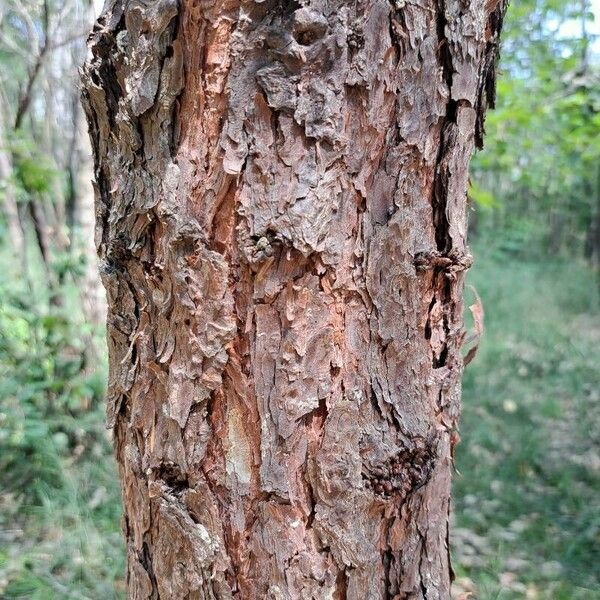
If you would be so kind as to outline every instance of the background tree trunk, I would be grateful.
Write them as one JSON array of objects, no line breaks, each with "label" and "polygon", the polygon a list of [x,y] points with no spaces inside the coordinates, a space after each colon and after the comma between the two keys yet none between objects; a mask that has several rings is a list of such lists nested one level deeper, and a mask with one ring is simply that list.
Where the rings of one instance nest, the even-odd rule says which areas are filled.
[{"label": "background tree trunk", "polygon": [[7,141],[5,119],[6,112],[4,99],[0,90],[0,183],[2,194],[2,208],[7,223],[7,227],[14,257],[23,261],[26,251],[25,240],[25,236],[19,214],[19,210],[16,196],[14,190],[14,183],[11,179],[13,174],[13,169],[12,158],[10,150],[7,146]]},{"label": "background tree trunk", "polygon": [[108,410],[123,484],[124,530],[128,547],[128,586],[130,598],[308,599],[449,598],[451,572],[447,539],[452,453],[460,401],[463,276],[471,261],[466,245],[466,196],[468,164],[474,145],[482,143],[484,109],[493,98],[498,38],[506,0],[342,1],[296,1],[110,0],[92,34],[83,92],[95,155],[97,190],[97,242],[108,299],[110,371]]},{"label": "background tree trunk", "polygon": [[[77,156],[73,160],[73,164],[77,165],[79,173],[73,173],[72,207],[72,215],[67,219],[73,222],[71,229],[73,246],[80,249],[85,258],[85,272],[79,285],[83,311],[88,321],[93,324],[99,326],[106,322],[106,316],[107,310],[105,293],[99,280],[98,265],[98,258],[95,253],[94,248],[95,205],[93,184],[90,180],[90,175],[93,171],[91,163],[89,141],[85,129],[85,118],[80,110],[74,117],[74,152]],[[90,342],[90,351],[97,353],[97,349]]]}]

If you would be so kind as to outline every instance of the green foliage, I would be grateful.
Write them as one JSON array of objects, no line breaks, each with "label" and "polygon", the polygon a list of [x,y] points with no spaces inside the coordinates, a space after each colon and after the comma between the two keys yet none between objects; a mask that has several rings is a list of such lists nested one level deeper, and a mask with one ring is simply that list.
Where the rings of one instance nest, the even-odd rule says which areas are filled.
[{"label": "green foliage", "polygon": [[57,310],[41,315],[29,303],[27,298],[12,297],[9,290],[4,289],[0,309],[0,376],[3,381],[1,397],[3,429],[0,433],[0,472],[4,473],[3,486],[8,492],[26,495],[30,501],[39,501],[49,486],[61,486],[59,455],[77,441],[77,417],[90,403],[99,401],[91,387],[86,385],[82,347],[83,342],[72,329],[71,323]]},{"label": "green foliage", "polygon": [[[597,213],[600,159],[600,66],[590,59],[590,40],[586,30],[592,17],[582,3],[528,0],[512,4],[508,12],[505,30],[496,110],[487,115],[486,150],[474,158],[472,173],[475,203],[494,210],[479,211],[477,224],[482,235],[492,235],[500,229],[504,230],[523,220],[535,221],[545,229],[538,246],[543,250],[583,253]],[[564,30],[578,32],[575,36],[565,36]],[[489,204],[492,193],[494,204]]]},{"label": "green foliage", "polygon": [[29,193],[41,193],[49,191],[51,182],[55,174],[55,171],[46,159],[39,157],[25,157],[19,160],[16,164],[16,174],[19,182],[25,191]]},{"label": "green foliage", "polygon": [[104,384],[106,377],[104,361],[87,354],[95,346],[102,347],[102,341],[93,330],[85,326],[72,300],[75,296],[66,284],[61,296],[64,306],[56,306],[37,290],[15,282],[5,264],[0,277],[0,493],[0,598],[117,598],[119,594],[115,584],[123,574],[123,552],[112,550],[122,544],[118,528],[120,509],[118,482],[107,433],[104,428]]},{"label": "green foliage", "polygon": [[54,271],[59,279],[62,280],[67,276],[71,276],[78,282],[85,274],[86,261],[83,253],[68,251],[56,255],[52,266]]},{"label": "green foliage", "polygon": [[54,180],[59,176],[48,155],[36,147],[34,143],[23,134],[19,133],[12,136],[7,145],[8,150],[12,153],[14,164],[14,170],[13,177],[19,199],[26,200],[32,195],[41,195],[50,191]]},{"label": "green foliage", "polygon": [[498,202],[494,196],[492,192],[482,189],[477,183],[472,181],[470,184],[469,193],[469,199],[473,201],[477,205],[484,208],[493,208],[498,206]]}]

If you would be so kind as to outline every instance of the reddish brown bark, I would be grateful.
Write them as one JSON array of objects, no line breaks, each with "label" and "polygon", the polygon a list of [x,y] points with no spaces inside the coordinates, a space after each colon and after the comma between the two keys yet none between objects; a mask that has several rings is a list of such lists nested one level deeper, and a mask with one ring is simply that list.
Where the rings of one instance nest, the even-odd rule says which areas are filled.
[{"label": "reddish brown bark", "polygon": [[356,599],[449,597],[450,571],[448,536],[452,444],[460,405],[463,276],[471,261],[466,244],[466,197],[468,162],[475,144],[481,141],[485,108],[493,93],[498,38],[505,0],[279,2],[111,0],[91,37],[92,56],[84,72],[84,96],[95,152],[97,188],[97,240],[109,302],[109,424],[113,428],[123,487],[130,598]]}]

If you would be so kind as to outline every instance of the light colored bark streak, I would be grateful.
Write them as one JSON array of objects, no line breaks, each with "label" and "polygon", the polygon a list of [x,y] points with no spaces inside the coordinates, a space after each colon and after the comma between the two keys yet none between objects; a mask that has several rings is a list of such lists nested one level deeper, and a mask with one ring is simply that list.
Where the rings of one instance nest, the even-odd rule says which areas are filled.
[{"label": "light colored bark streak", "polygon": [[97,189],[97,241],[109,303],[109,425],[113,427],[123,486],[130,598],[352,599],[449,598],[450,568],[447,541],[452,441],[460,404],[463,274],[469,264],[465,217],[468,164],[474,145],[481,141],[483,116],[493,85],[497,39],[505,7],[503,0],[283,2],[111,0],[90,39],[92,55],[84,71],[84,98],[95,152]]}]

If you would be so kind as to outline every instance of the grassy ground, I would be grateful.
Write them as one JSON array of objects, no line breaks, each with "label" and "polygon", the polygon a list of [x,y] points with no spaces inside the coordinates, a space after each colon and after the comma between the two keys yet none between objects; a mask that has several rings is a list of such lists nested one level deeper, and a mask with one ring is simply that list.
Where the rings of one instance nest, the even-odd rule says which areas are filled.
[{"label": "grassy ground", "polygon": [[[530,598],[568,600],[600,598],[600,382],[597,375],[600,356],[600,323],[595,281],[587,267],[565,261],[527,262],[485,247],[474,248],[478,260],[469,278],[486,304],[486,333],[478,356],[467,370],[464,392],[464,410],[455,484],[454,562],[457,575],[456,596],[490,599]],[[25,464],[21,455],[20,472],[31,469],[34,500],[19,500],[19,491],[0,472],[0,598],[38,600],[57,598],[68,600],[124,598],[123,548],[118,528],[120,509],[114,464],[102,425],[103,410],[99,398],[94,410],[37,434],[27,428],[48,426],[42,419],[28,418],[1,430],[17,439],[0,439],[3,448],[24,449],[33,457]],[[9,419],[19,410],[18,391],[1,390],[0,418]],[[20,436],[33,441],[27,446],[20,445]],[[13,365],[0,375],[13,376]]]},{"label": "grassy ground", "polygon": [[111,600],[124,597],[124,584],[122,580],[124,571],[123,545],[119,529],[120,507],[114,466],[108,448],[84,460],[65,460],[66,476],[59,489],[49,487],[41,503],[34,505],[20,505],[10,497],[3,497],[0,507],[0,599],[51,600]]},{"label": "grassy ground", "polygon": [[482,298],[486,309],[486,330],[479,355],[468,368],[464,382],[462,440],[457,457],[457,467],[461,474],[455,478],[455,520],[454,549],[458,580],[457,591],[472,592],[480,599],[534,598],[560,600],[600,598],[600,378],[600,316],[594,276],[585,266],[563,260],[526,262],[494,250],[475,247],[477,262],[469,277]]},{"label": "grassy ground", "polygon": [[[123,545],[119,530],[120,502],[116,472],[109,441],[103,426],[103,406],[99,405],[82,418],[73,419],[65,415],[60,420],[60,425],[42,423],[33,417],[23,419],[24,427],[6,417],[20,409],[5,396],[0,401],[0,420],[10,423],[4,430],[0,422],[1,449],[5,453],[0,458],[4,472],[0,473],[0,599],[56,600],[110,600],[124,597],[122,580],[124,571]],[[34,445],[29,441],[34,434],[38,440]]]}]

